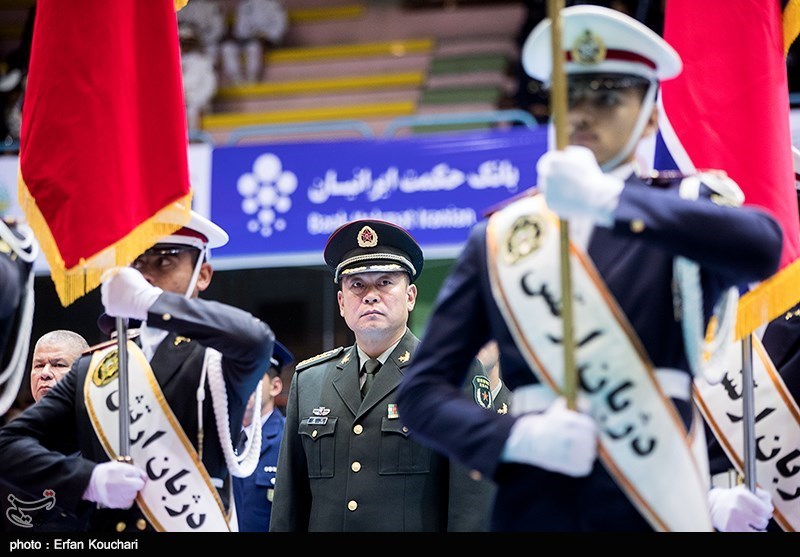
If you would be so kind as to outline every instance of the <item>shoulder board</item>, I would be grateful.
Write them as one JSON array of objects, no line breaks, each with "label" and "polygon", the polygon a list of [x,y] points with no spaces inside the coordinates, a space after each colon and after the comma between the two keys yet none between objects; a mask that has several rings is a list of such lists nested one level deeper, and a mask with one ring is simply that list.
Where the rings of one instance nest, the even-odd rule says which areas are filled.
[{"label": "shoulder board", "polygon": [[110,340],[99,343],[91,346],[83,351],[81,355],[87,355],[91,354],[96,351],[104,349],[113,345],[117,344],[116,338]]},{"label": "shoulder board", "polygon": [[[81,355],[87,355],[91,354],[96,351],[104,349],[117,344],[117,338],[116,337],[91,346],[83,351]],[[128,330],[128,339],[130,340],[136,338],[139,334],[140,330],[138,328]]]},{"label": "shoulder board", "polygon": [[669,170],[655,171],[655,170],[642,177],[646,184],[656,187],[666,187],[673,183],[681,180],[687,176],[687,175],[678,170]]},{"label": "shoulder board", "polygon": [[482,214],[484,218],[489,218],[495,213],[501,210],[507,206],[526,197],[534,195],[539,192],[535,186],[525,190],[520,193],[499,202],[485,209]]},{"label": "shoulder board", "polygon": [[297,372],[307,368],[315,364],[329,360],[339,355],[345,348],[340,346],[340,347],[330,350],[299,362],[295,367],[295,371]]}]

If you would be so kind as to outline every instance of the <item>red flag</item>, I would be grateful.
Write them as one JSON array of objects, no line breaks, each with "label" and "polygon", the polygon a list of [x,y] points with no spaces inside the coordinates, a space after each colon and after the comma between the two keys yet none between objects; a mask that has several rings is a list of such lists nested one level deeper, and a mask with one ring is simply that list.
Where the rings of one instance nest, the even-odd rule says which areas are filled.
[{"label": "red flag", "polygon": [[741,338],[800,301],[800,228],[792,159],[788,92],[782,10],[778,0],[685,0],[667,2],[663,37],[680,53],[684,66],[682,74],[662,85],[662,137],[681,170],[722,169],[739,184],[745,195],[745,205],[759,206],[771,212],[783,227],[784,240],[780,271],[740,298],[736,338]]},{"label": "red flag", "polygon": [[38,0],[37,5],[21,133],[19,196],[21,206],[45,253],[58,296],[65,306],[97,286],[104,269],[127,264],[159,239],[188,223],[191,197],[188,168],[186,120],[183,99],[176,8],[186,2],[169,0]]}]

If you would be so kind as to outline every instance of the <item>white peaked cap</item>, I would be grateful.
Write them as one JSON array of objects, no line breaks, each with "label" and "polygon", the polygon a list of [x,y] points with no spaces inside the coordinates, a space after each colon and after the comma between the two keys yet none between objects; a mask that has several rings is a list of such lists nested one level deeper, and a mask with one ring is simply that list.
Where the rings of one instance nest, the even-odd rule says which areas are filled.
[{"label": "white peaked cap", "polygon": [[[682,71],[682,62],[677,52],[656,33],[638,21],[616,10],[592,5],[580,5],[561,9],[562,33],[562,43],[565,54],[565,74],[588,73],[616,73],[640,76],[648,79],[662,81],[676,76]],[[545,19],[532,30],[523,47],[521,55],[522,64],[527,74],[543,82],[549,82],[552,70],[551,37],[551,19]]]},{"label": "white peaked cap", "polygon": [[210,249],[224,246],[229,241],[229,235],[220,227],[208,219],[196,212],[192,210],[190,221],[182,228],[170,235],[160,239],[157,243],[182,244],[192,245],[201,250],[204,246]]}]

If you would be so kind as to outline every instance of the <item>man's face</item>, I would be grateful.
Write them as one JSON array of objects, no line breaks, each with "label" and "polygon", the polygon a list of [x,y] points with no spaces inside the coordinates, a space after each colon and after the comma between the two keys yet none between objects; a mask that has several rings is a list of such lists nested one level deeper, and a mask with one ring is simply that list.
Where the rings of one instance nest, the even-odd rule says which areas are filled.
[{"label": "man's face", "polygon": [[409,314],[414,308],[417,293],[416,286],[409,283],[409,276],[404,272],[382,272],[349,275],[342,278],[340,290],[337,295],[341,315],[357,338],[374,338],[385,339],[389,337],[399,337],[406,328]]},{"label": "man's face", "polygon": [[[639,87],[608,88],[606,87],[592,88],[590,83],[585,81],[571,82],[569,88],[568,131],[568,144],[586,146],[592,151],[600,165],[610,161],[625,147],[632,133],[642,106],[643,92]],[[649,124],[645,133],[649,133],[653,130]]]},{"label": "man's face", "polygon": [[31,375],[31,391],[34,401],[38,401],[62,378],[67,374],[73,363],[80,355],[80,351],[70,347],[66,347],[53,343],[43,343],[36,346],[33,353]]},{"label": "man's face", "polygon": [[[199,254],[199,250],[190,246],[158,244],[135,259],[131,266],[139,270],[147,281],[165,291],[184,295],[188,289],[194,269],[196,258]],[[198,278],[197,284],[193,296],[207,287],[211,276],[211,266],[207,263],[203,263]]]}]

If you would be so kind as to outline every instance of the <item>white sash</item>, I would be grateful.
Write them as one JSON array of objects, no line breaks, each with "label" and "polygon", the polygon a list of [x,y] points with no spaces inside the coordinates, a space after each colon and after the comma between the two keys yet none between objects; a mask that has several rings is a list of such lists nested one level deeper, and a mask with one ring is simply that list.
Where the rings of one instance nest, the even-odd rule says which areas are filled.
[{"label": "white sash", "polygon": [[[771,494],[774,507],[774,519],[785,531],[796,531],[800,529],[800,409],[773,364],[762,344],[756,336],[752,335],[756,464],[755,475],[757,485]],[[742,392],[742,358],[741,343],[737,342],[738,350],[730,350],[727,361],[721,364],[720,382],[713,385],[701,377],[695,377],[695,397],[703,415],[721,446],[740,475],[744,475],[744,440]]]},{"label": "white sash", "polygon": [[[131,456],[135,464],[145,469],[149,478],[137,497],[137,504],[156,530],[174,532],[211,532],[230,531],[222,503],[208,473],[166,401],[148,362],[137,345],[128,340],[128,362]],[[94,352],[84,386],[84,393],[88,413],[97,435],[110,459],[115,460],[118,455],[119,442],[118,365],[117,344]]]},{"label": "white sash", "polygon": [[[575,313],[576,368],[580,371],[581,397],[588,400],[599,431],[599,455],[606,468],[631,501],[657,531],[713,531],[708,511],[706,479],[693,457],[691,444],[679,416],[657,382],[652,365],[632,328],[589,260],[571,245],[573,302]],[[559,259],[560,248],[558,218],[547,209],[542,196],[536,195],[511,204],[491,217],[487,230],[488,264],[494,296],[519,349],[541,381],[557,392],[563,391],[563,365],[562,321],[557,309],[561,298]]]}]

